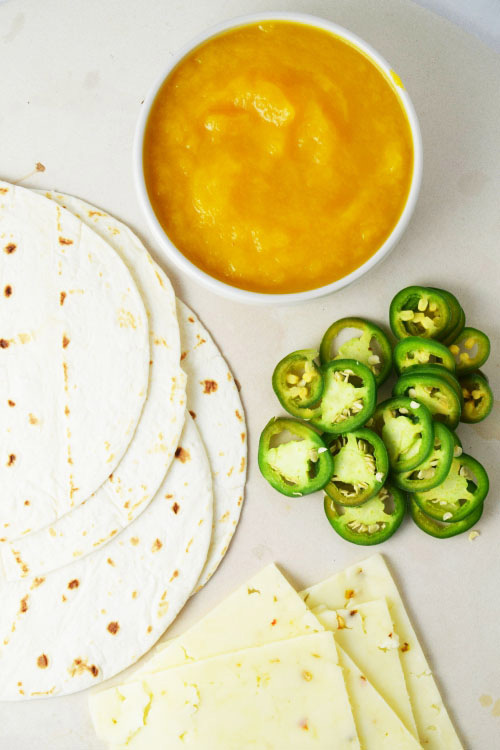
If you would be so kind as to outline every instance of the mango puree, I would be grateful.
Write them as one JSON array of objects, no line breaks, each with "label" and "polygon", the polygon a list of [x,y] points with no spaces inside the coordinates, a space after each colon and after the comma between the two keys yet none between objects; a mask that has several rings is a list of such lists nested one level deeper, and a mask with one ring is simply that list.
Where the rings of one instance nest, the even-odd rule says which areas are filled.
[{"label": "mango puree", "polygon": [[164,82],[153,105],[146,128],[143,153],[146,184],[155,213],[173,243],[192,262],[212,276],[239,288],[268,293],[291,293],[319,287],[343,277],[364,263],[388,237],[402,212],[409,190],[413,167],[413,146],[409,123],[390,81],[368,58],[340,38],[307,25],[285,22],[268,22],[240,27],[208,40],[185,57]]}]

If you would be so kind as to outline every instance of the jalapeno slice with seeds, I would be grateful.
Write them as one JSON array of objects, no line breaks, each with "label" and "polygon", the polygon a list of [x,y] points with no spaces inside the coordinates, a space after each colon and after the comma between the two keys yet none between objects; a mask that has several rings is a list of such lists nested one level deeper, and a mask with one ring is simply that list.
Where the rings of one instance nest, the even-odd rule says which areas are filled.
[{"label": "jalapeno slice with seeds", "polygon": [[332,360],[321,368],[324,380],[324,388],[322,398],[318,407],[319,415],[313,414],[310,418],[311,424],[324,431],[333,434],[348,432],[361,426],[373,413],[376,402],[376,385],[374,376],[369,368],[357,361],[348,359]]},{"label": "jalapeno slice with seeds", "polygon": [[484,468],[475,458],[463,453],[459,457],[453,459],[449,472],[444,482],[436,487],[425,492],[418,492],[414,494],[414,499],[417,504],[426,515],[436,520],[447,522],[456,522],[462,520],[475,510],[477,506],[483,502],[489,490],[489,478]]},{"label": "jalapeno slice with seeds", "polygon": [[417,286],[410,286],[397,293],[391,302],[389,315],[391,328],[395,336],[399,339],[411,336],[419,336],[425,338],[442,338],[447,328],[450,317],[450,311],[444,296],[435,290]]},{"label": "jalapeno slice with seeds", "polygon": [[463,405],[463,400],[462,389],[457,379],[453,373],[439,365],[435,364],[430,364],[428,365],[415,365],[405,370],[403,374],[410,374],[414,375],[419,374],[428,374],[435,375],[446,381],[450,385],[454,388],[460,400],[461,406]]},{"label": "jalapeno slice with seeds", "polygon": [[323,375],[314,360],[320,355],[316,349],[294,351],[285,357],[277,364],[272,377],[272,386],[283,408],[295,415],[301,414],[298,410],[312,405],[320,400],[323,390]]},{"label": "jalapeno slice with seeds", "polygon": [[392,477],[393,483],[401,489],[410,492],[415,492],[429,490],[444,482],[449,472],[454,455],[455,444],[452,432],[441,423],[435,423],[434,428],[434,446],[428,458],[413,470],[408,472],[393,472]]},{"label": "jalapeno slice with seeds", "polygon": [[380,491],[386,480],[388,471],[388,458],[387,451],[383,442],[377,434],[370,430],[363,428],[334,437],[330,437],[326,442],[333,459],[333,474],[324,491],[337,503],[347,506],[354,506],[362,504],[370,499]]},{"label": "jalapeno slice with seeds", "polygon": [[461,419],[462,422],[475,424],[485,419],[490,413],[493,407],[494,397],[491,389],[485,377],[479,372],[467,374],[459,381],[461,386],[464,399],[464,405],[462,410]]},{"label": "jalapeno slice with seeds", "polygon": [[443,296],[447,302],[450,313],[450,319],[441,339],[441,340],[446,346],[453,342],[456,337],[458,336],[465,325],[465,314],[458,300],[453,294],[446,290],[438,288],[430,288]]},{"label": "jalapeno slice with seeds", "polygon": [[430,535],[437,538],[449,538],[465,532],[475,525],[481,517],[483,510],[483,503],[481,503],[467,516],[463,520],[456,522],[445,522],[434,519],[424,513],[415,501],[413,496],[409,496],[410,511],[412,519],[421,530]]},{"label": "jalapeno slice with seeds", "polygon": [[393,353],[395,368],[400,374],[413,366],[430,365],[436,365],[453,373],[455,370],[455,360],[449,349],[438,341],[431,339],[426,339],[419,337],[411,336],[398,341]]},{"label": "jalapeno slice with seeds", "polygon": [[352,507],[346,507],[336,502],[326,494],[324,502],[325,513],[333,529],[345,540],[356,544],[366,546],[378,544],[385,541],[391,537],[399,527],[404,517],[406,508],[403,493],[388,482],[375,496],[360,506]]},{"label": "jalapeno slice with seeds", "polygon": [[[374,375],[377,385],[381,385],[387,378],[391,370],[392,362],[392,349],[390,341],[384,331],[377,325],[364,319],[356,317],[346,317],[335,322],[328,328],[323,337],[320,347],[320,358],[323,365],[334,359],[353,359],[362,363],[369,367]],[[361,332],[359,336],[354,336],[340,344],[343,332],[347,332],[350,328]]]},{"label": "jalapeno slice with seeds", "polygon": [[323,488],[329,480],[333,470],[332,458],[321,436],[308,425],[290,418],[273,418],[265,427],[260,437],[258,453],[258,462],[261,473],[271,486],[283,494],[291,497],[309,494]]},{"label": "jalapeno slice with seeds", "polygon": [[450,351],[454,357],[456,362],[456,372],[458,377],[478,369],[485,363],[489,356],[490,352],[490,342],[488,336],[483,332],[475,328],[470,327],[466,327],[449,347]]},{"label": "jalapeno slice with seeds", "polygon": [[461,403],[455,389],[440,376],[427,374],[415,374],[409,371],[401,376],[394,386],[393,391],[393,396],[407,396],[425,405],[431,413],[434,419],[442,422],[451,429],[455,429],[459,423],[461,412]]},{"label": "jalapeno slice with seeds", "polygon": [[378,405],[372,419],[368,421],[366,426],[374,430],[382,439],[387,449],[390,467],[396,472],[411,471],[428,458],[434,445],[434,427],[431,415],[426,406],[412,399],[404,397],[399,397],[387,400]]}]

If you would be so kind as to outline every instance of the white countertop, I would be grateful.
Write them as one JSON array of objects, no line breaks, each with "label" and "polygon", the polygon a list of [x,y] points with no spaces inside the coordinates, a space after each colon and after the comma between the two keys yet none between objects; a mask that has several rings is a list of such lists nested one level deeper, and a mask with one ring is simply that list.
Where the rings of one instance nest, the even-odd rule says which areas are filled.
[{"label": "white countertop", "polygon": [[[266,563],[274,559],[298,586],[308,585],[363,557],[366,551],[343,542],[332,532],[323,514],[321,495],[291,501],[272,491],[260,476],[256,462],[256,446],[260,431],[271,415],[280,413],[269,380],[277,359],[292,350],[315,345],[332,320],[351,314],[387,321],[389,300],[398,289],[413,282],[446,287],[458,295],[471,323],[489,332],[493,352],[485,368],[494,390],[500,395],[500,328],[498,310],[500,291],[499,212],[500,178],[500,57],[474,36],[407,0],[256,0],[250,4],[242,0],[23,0],[0,2],[0,178],[19,181],[41,161],[47,168],[21,183],[29,186],[55,188],[81,196],[111,212],[137,229],[170,274],[178,294],[198,312],[219,343],[241,383],[249,424],[250,467],[247,497],[239,529],[217,576],[188,605],[168,635],[179,632]],[[131,146],[136,118],[146,91],[174,50],[213,23],[245,12],[272,9],[310,12],[337,21],[367,40],[390,61],[410,92],[422,125],[424,149],[424,180],[417,209],[408,231],[392,255],[357,284],[323,300],[292,308],[249,308],[220,299],[177,274],[161,257],[148,232],[135,196],[131,170]],[[500,531],[499,494],[500,401],[488,420],[479,426],[460,426],[465,449],[482,460],[490,472],[491,490],[479,528],[482,535],[472,543],[466,535],[445,541],[428,538],[408,521],[381,550],[391,564],[467,750],[494,750],[499,746],[500,718],[478,701],[483,693],[500,700]],[[87,715],[85,694],[65,698],[18,704],[0,704],[0,749],[12,750],[97,750],[102,747],[95,737]]]}]

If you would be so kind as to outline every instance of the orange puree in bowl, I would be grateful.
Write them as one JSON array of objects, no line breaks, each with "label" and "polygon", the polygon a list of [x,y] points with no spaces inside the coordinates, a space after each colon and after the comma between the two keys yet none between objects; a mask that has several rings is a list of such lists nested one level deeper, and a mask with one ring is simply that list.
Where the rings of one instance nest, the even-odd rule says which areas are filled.
[{"label": "orange puree in bowl", "polygon": [[146,127],[143,156],[147,189],[157,218],[176,247],[192,262],[212,276],[234,286],[258,292],[291,293],[326,285],[352,272],[376,252],[394,228],[407,200],[413,170],[413,148],[410,127],[392,83],[365,55],[336,36],[310,26],[282,21],[246,25],[210,39],[185,56],[164,82],[154,102]]}]

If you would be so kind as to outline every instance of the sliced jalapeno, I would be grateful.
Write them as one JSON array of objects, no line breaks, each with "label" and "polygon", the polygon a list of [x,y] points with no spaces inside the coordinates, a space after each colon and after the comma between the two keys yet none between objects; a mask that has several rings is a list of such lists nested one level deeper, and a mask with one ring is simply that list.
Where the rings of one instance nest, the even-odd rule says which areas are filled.
[{"label": "sliced jalapeno", "polygon": [[395,336],[399,339],[411,336],[419,336],[425,338],[442,338],[450,320],[450,311],[444,296],[435,290],[417,286],[410,286],[397,293],[390,304],[390,326]]},{"label": "sliced jalapeno", "polygon": [[396,383],[393,389],[393,396],[407,396],[426,405],[435,420],[443,422],[451,429],[455,429],[459,423],[461,412],[461,403],[454,387],[438,375],[413,373],[409,370],[402,375]]},{"label": "sliced jalapeno", "polygon": [[461,416],[461,421],[467,423],[477,423],[485,419],[492,410],[494,399],[492,391],[485,377],[480,373],[477,372],[466,375],[460,379],[460,383],[464,399],[464,404]]},{"label": "sliced jalapeno", "polygon": [[424,462],[431,453],[434,443],[434,427],[431,415],[426,406],[412,399],[404,397],[390,399],[378,405],[372,419],[368,421],[367,426],[374,430],[383,440],[387,449],[390,467],[396,472],[411,471]]},{"label": "sliced jalapeno", "polygon": [[490,342],[488,336],[483,332],[477,329],[467,326],[449,347],[450,352],[453,354],[456,362],[456,370],[458,377],[480,368],[485,363],[489,356],[490,352]]},{"label": "sliced jalapeno", "polygon": [[265,479],[277,490],[286,496],[300,496],[309,494],[323,488],[329,480],[333,470],[333,460],[321,436],[308,425],[289,418],[273,418],[265,427],[259,440],[258,461],[260,470]]},{"label": "sliced jalapeno", "polygon": [[438,288],[430,288],[442,295],[445,299],[448,305],[450,312],[450,319],[441,339],[446,346],[453,342],[456,337],[458,336],[465,325],[465,314],[457,298],[451,293],[449,291]]},{"label": "sliced jalapeno", "polygon": [[444,482],[449,472],[453,458],[455,444],[452,432],[441,423],[435,423],[434,428],[434,445],[429,457],[412,471],[398,473],[394,472],[392,476],[393,483],[400,488],[409,492],[413,492],[429,490]]},{"label": "sliced jalapeno", "polygon": [[329,495],[325,496],[324,505],[325,513],[330,523],[336,532],[347,541],[360,545],[374,545],[385,541],[391,537],[400,526],[405,514],[405,502],[403,494],[400,490],[387,483],[376,496],[359,506],[353,507],[347,507],[335,502]]},{"label": "sliced jalapeno", "polygon": [[446,522],[454,522],[461,521],[472,512],[484,501],[489,489],[489,479],[484,467],[475,459],[468,455],[462,453],[459,457],[453,459],[449,473],[444,482],[431,490],[414,493],[414,499],[417,504],[426,515],[434,519]]},{"label": "sliced jalapeno", "polygon": [[299,350],[288,355],[278,363],[273,373],[272,380],[273,388],[282,406],[296,416],[300,415],[299,409],[310,406],[320,400],[323,390],[323,377],[319,368],[314,361],[320,354],[315,350]]},{"label": "sliced jalapeno", "polygon": [[355,506],[366,502],[380,491],[386,480],[388,471],[388,460],[387,451],[383,442],[379,436],[371,430],[361,428],[355,431],[332,437],[326,442],[333,459],[333,474],[324,491],[338,503],[348,506]]},{"label": "sliced jalapeno", "polygon": [[437,538],[449,538],[462,533],[468,530],[478,522],[481,517],[483,510],[483,503],[481,503],[467,516],[463,520],[456,522],[445,522],[434,519],[424,513],[415,501],[412,496],[409,496],[410,510],[412,519],[421,530],[430,535]]},{"label": "sliced jalapeno", "polygon": [[[391,370],[392,362],[392,349],[390,341],[384,331],[377,325],[361,318],[353,317],[347,317],[334,322],[327,330],[323,337],[320,348],[320,358],[323,365],[334,359],[353,359],[367,365],[374,375],[377,385],[381,385],[387,378]],[[350,329],[360,330],[361,335],[352,337],[343,343],[339,343],[342,332]]]},{"label": "sliced jalapeno", "polygon": [[348,432],[359,427],[365,423],[373,413],[376,401],[376,385],[374,376],[369,368],[358,361],[347,359],[332,360],[321,368],[324,380],[324,388],[321,402],[310,418],[311,423],[323,431],[334,434]]},{"label": "sliced jalapeno", "polygon": [[421,365],[438,365],[453,373],[455,370],[455,360],[449,349],[438,341],[431,339],[427,339],[411,336],[398,341],[394,350],[394,362],[397,372],[401,373],[411,367]]},{"label": "sliced jalapeno", "polygon": [[463,405],[463,400],[462,389],[457,379],[454,374],[440,365],[434,364],[430,364],[428,365],[415,365],[405,370],[403,374],[427,374],[436,375],[444,380],[454,388],[460,400],[461,406]]}]

